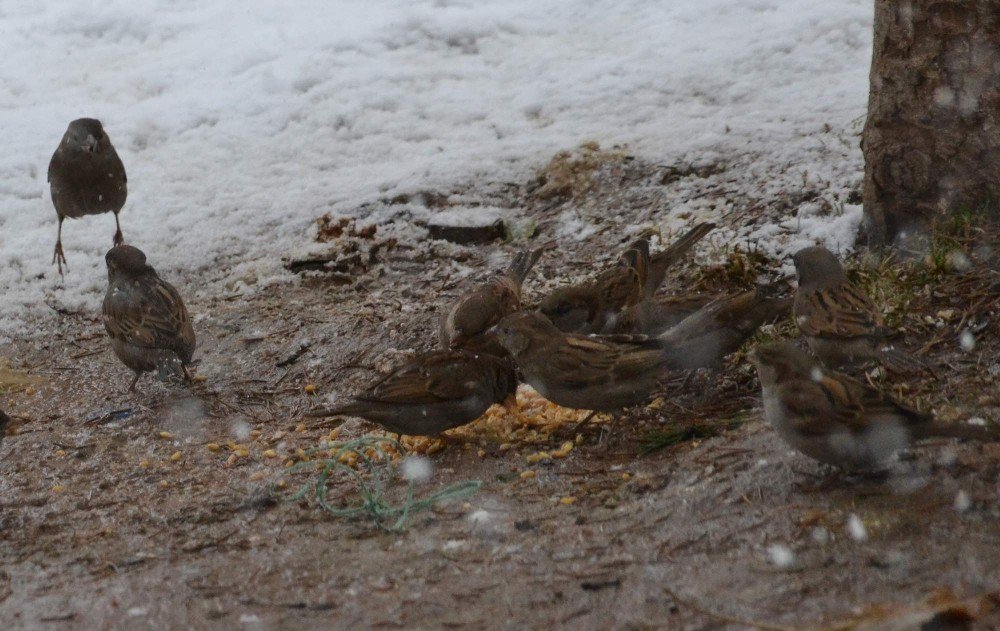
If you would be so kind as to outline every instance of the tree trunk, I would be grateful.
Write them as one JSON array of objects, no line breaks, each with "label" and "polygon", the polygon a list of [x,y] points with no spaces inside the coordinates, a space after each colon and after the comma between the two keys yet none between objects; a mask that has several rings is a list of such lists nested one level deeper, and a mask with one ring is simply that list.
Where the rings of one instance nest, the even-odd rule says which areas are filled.
[{"label": "tree trunk", "polygon": [[868,111],[862,142],[865,164],[863,198],[865,219],[861,229],[861,241],[877,246],[899,242],[911,235],[921,234],[938,218],[1000,200],[1000,0],[875,0],[874,43]]}]

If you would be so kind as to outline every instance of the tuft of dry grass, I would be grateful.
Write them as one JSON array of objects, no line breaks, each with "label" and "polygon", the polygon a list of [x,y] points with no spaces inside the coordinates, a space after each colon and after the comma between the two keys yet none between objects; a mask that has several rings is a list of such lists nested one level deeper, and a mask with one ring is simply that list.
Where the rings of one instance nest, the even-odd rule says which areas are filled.
[{"label": "tuft of dry grass", "polygon": [[626,154],[619,151],[603,151],[597,142],[585,142],[574,152],[560,151],[536,175],[533,194],[540,199],[573,199],[581,196],[594,187],[594,174],[600,169],[609,165],[623,164],[626,160]]}]

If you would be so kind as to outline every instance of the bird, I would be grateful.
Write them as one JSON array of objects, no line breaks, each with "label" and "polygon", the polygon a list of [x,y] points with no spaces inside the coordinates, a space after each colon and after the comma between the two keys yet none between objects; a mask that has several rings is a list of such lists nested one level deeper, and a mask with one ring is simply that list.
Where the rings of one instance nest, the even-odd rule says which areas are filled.
[{"label": "bird", "polygon": [[330,408],[308,411],[310,417],[353,416],[363,418],[398,434],[436,436],[445,431],[468,423],[482,416],[493,404],[505,402],[514,395],[518,383],[511,360],[488,354],[477,354],[461,349],[430,351],[417,356],[347,402]]},{"label": "bird", "polygon": [[190,381],[188,370],[196,345],[196,340],[190,316],[178,291],[169,283],[160,278],[154,269],[146,263],[146,255],[135,246],[119,245],[109,250],[105,256],[108,272],[109,284],[103,303],[103,321],[116,356],[136,374],[128,390],[133,393],[141,373],[156,370],[162,380],[177,378]]},{"label": "bird", "polygon": [[661,295],[643,300],[618,321],[615,333],[631,333],[653,335],[661,334],[722,296],[717,294],[707,294],[694,291],[673,295]]},{"label": "bird", "polygon": [[668,268],[679,260],[702,238],[716,226],[711,223],[700,223],[664,250],[651,256],[647,239],[643,237],[631,243],[613,266],[601,272],[592,280],[572,286],[558,288],[546,296],[539,305],[539,310],[561,330],[568,333],[638,333],[649,302],[663,281]]},{"label": "bird", "polygon": [[753,290],[717,299],[690,315],[678,324],[658,336],[659,340],[671,348],[672,367],[687,369],[715,367],[728,355],[736,351],[765,323],[771,322],[785,314],[791,309],[793,299],[789,297],[772,297],[777,285],[762,285]]},{"label": "bird", "polygon": [[645,336],[615,335],[611,336],[568,334],[560,330],[538,311],[522,311],[505,317],[495,328],[496,337],[515,361],[525,381],[547,400],[564,407],[597,411],[615,411],[644,402],[656,387],[660,377],[670,364],[669,351],[656,339]]},{"label": "bird", "polygon": [[842,368],[874,360],[897,372],[914,372],[927,369],[926,365],[902,351],[889,347],[885,341],[892,333],[865,292],[849,280],[840,262],[834,254],[822,246],[814,246],[799,250],[792,257],[799,278],[794,303],[794,319],[812,351],[830,368]]},{"label": "bird", "polygon": [[492,340],[480,338],[486,331],[495,325],[505,316],[521,308],[521,287],[528,274],[545,250],[555,246],[551,241],[537,248],[518,252],[505,273],[491,278],[484,284],[460,296],[442,316],[439,325],[439,335],[442,349],[454,349],[473,344],[475,351],[503,353]]},{"label": "bird", "polygon": [[849,470],[875,470],[898,451],[907,447],[915,440],[933,437],[952,437],[980,440],[999,440],[1000,435],[984,427],[942,423],[842,373],[827,369],[788,340],[757,347],[750,357],[756,365],[762,389],[764,417],[790,446],[815,460]]},{"label": "bird", "polygon": [[70,123],[50,161],[47,179],[50,185],[51,196],[58,218],[59,224],[53,260],[58,266],[61,276],[66,261],[61,242],[61,229],[65,218],[79,218],[84,216],[111,212],[115,215],[116,229],[113,239],[113,245],[121,245],[124,241],[118,216],[127,198],[127,179],[124,166],[100,121],[92,118],[80,118]]}]

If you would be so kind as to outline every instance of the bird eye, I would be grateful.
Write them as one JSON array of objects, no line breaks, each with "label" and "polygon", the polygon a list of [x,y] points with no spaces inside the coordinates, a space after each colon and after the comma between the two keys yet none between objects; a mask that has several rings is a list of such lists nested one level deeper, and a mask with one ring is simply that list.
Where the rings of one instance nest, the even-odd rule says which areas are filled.
[{"label": "bird eye", "polygon": [[559,303],[554,310],[554,314],[558,316],[563,316],[567,314],[571,311],[571,305],[564,303]]}]

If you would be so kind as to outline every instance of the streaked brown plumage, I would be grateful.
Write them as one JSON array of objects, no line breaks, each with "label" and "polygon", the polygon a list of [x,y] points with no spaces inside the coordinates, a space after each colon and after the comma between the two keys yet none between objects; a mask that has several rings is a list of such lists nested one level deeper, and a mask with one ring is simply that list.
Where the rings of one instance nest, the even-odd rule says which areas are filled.
[{"label": "streaked brown plumage", "polygon": [[891,369],[904,372],[925,369],[925,364],[905,353],[887,346],[886,339],[893,332],[885,326],[882,317],[866,294],[849,280],[837,257],[824,247],[815,246],[800,250],[793,257],[800,283],[795,295],[794,310],[795,321],[812,350],[826,365],[835,368],[876,360]]},{"label": "streaked brown plumage", "polygon": [[343,415],[361,417],[399,434],[435,436],[444,431],[476,420],[494,404],[502,402],[515,393],[517,381],[511,360],[487,354],[476,354],[461,349],[433,351],[418,356],[344,404],[327,409],[311,411],[308,415],[316,417]]},{"label": "streaked brown plumage", "polygon": [[1000,434],[982,427],[941,423],[846,375],[824,368],[807,354],[787,341],[759,347],[752,355],[760,377],[765,417],[788,444],[808,456],[825,463],[849,469],[873,469],[915,440],[932,437],[953,437],[978,440],[1000,440]]},{"label": "streaked brown plumage", "polygon": [[715,227],[713,223],[698,224],[664,251],[650,256],[648,241],[644,238],[633,242],[611,268],[603,271],[594,279],[580,284],[556,289],[542,300],[539,310],[562,331],[574,333],[628,333],[641,332],[639,323],[645,314],[643,303],[650,300],[662,282],[669,267],[679,260],[702,238]]},{"label": "streaked brown plumage", "polygon": [[588,336],[564,333],[539,312],[520,312],[503,319],[496,329],[497,337],[513,358],[527,383],[547,399],[560,406],[599,411],[614,411],[644,402],[657,385],[658,379],[670,364],[670,357],[657,340],[641,336]]},{"label": "streaked brown plumage", "polygon": [[520,309],[521,287],[528,274],[545,250],[555,245],[548,242],[533,250],[525,250],[516,254],[505,274],[495,276],[479,287],[462,295],[441,318],[439,332],[442,347],[453,349],[473,344],[477,352],[493,350],[501,352],[491,340],[476,339],[500,321],[503,317]]},{"label": "streaked brown plumage", "polygon": [[51,197],[57,213],[59,224],[53,262],[58,264],[60,275],[66,262],[61,243],[61,227],[64,219],[111,212],[115,214],[116,230],[113,240],[114,245],[120,245],[124,240],[117,217],[127,198],[127,180],[124,167],[100,121],[95,119],[83,118],[72,121],[52,157],[48,170]]},{"label": "streaked brown plumage", "polygon": [[157,370],[161,376],[187,377],[186,367],[191,361],[196,344],[192,321],[179,294],[174,287],[159,277],[153,268],[147,265],[145,254],[133,246],[122,245],[112,248],[106,255],[109,285],[103,304],[103,320],[115,353],[122,362],[136,373],[129,390],[134,391],[136,383],[143,372]]},{"label": "streaked brown plumage", "polygon": [[1,445],[6,435],[6,431],[11,422],[11,418],[2,410],[0,410],[0,443]]}]

